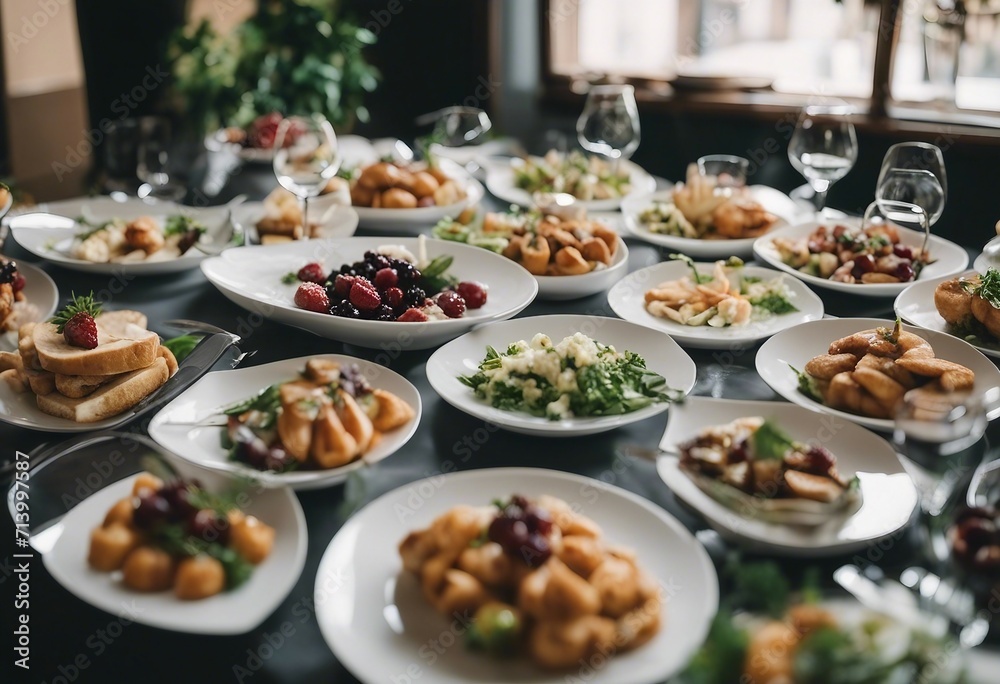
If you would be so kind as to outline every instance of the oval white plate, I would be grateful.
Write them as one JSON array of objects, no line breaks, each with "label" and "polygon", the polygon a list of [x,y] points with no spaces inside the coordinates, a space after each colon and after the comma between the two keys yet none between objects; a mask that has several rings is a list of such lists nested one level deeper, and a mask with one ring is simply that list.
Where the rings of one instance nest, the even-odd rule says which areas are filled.
[{"label": "oval white plate", "polygon": [[[803,273],[783,262],[773,244],[776,238],[800,239],[811,234],[820,224],[813,221],[772,231],[758,239],[752,247],[757,258],[816,287],[863,296],[882,297],[896,296],[913,283],[852,284],[839,282]],[[929,249],[934,262],[924,267],[917,282],[958,273],[965,269],[968,263],[968,254],[961,246],[932,234],[930,238]],[[918,249],[923,243],[924,237],[923,233],[899,226],[901,243]],[[846,218],[827,222],[827,224],[841,224],[854,227],[860,225],[860,218]]]},{"label": "oval white plate", "polygon": [[696,379],[696,366],[689,356],[667,335],[642,326],[612,318],[580,315],[552,315],[516,319],[478,328],[440,348],[427,360],[426,373],[431,386],[445,401],[466,413],[517,433],[551,437],[578,436],[603,432],[651,417],[667,410],[668,403],[654,404],[634,412],[614,416],[576,417],[554,421],[520,412],[499,410],[474,395],[473,390],[460,382],[457,377],[475,373],[485,356],[488,345],[500,350],[519,340],[529,341],[538,333],[545,333],[556,343],[578,331],[621,352],[629,350],[645,358],[647,368],[663,376],[670,388],[688,393],[693,387]]},{"label": "oval white plate", "polygon": [[411,209],[393,209],[362,207],[354,207],[358,214],[361,228],[382,231],[396,231],[400,234],[417,234],[422,229],[433,225],[446,217],[455,218],[468,206],[473,206],[482,200],[484,193],[482,185],[463,167],[448,159],[440,159],[439,163],[443,171],[465,189],[466,197],[455,203],[443,206],[420,207]]},{"label": "oval white plate", "polygon": [[[765,342],[758,351],[756,357],[756,368],[762,379],[776,392],[789,401],[812,410],[830,414],[882,432],[893,430],[893,420],[870,418],[828,407],[807,397],[798,390],[796,375],[789,366],[802,371],[806,363],[814,357],[826,353],[831,342],[854,333],[879,327],[893,328],[894,321],[864,318],[844,318],[812,321],[778,333]],[[905,326],[904,328],[922,337],[931,344],[937,357],[965,365],[975,373],[974,393],[980,396],[989,388],[1000,386],[1000,371],[988,358],[964,341],[945,333]],[[994,410],[991,419],[997,417]]]},{"label": "oval white plate", "polygon": [[636,549],[639,564],[662,585],[665,597],[663,626],[648,644],[584,670],[586,681],[598,684],[649,684],[666,680],[683,667],[704,638],[718,606],[718,578],[705,550],[676,519],[639,496],[586,477],[548,470],[525,468],[499,468],[447,474],[401,487],[378,498],[350,518],[333,539],[319,564],[315,589],[316,615],[322,634],[333,652],[351,673],[366,684],[420,679],[438,684],[456,684],[472,682],[555,684],[576,679],[566,673],[546,673],[520,658],[494,659],[468,650],[462,645],[461,626],[436,613],[423,597],[415,577],[403,570],[396,546],[410,531],[429,525],[433,519],[457,505],[480,505],[517,493],[532,497],[547,494],[559,497],[600,525],[609,543]]},{"label": "oval white plate", "polygon": [[617,250],[611,264],[605,268],[581,275],[563,276],[532,276],[538,283],[538,300],[561,301],[577,299],[603,292],[620,280],[628,269],[628,248],[624,240],[619,236]]},{"label": "oval white plate", "polygon": [[[23,248],[42,259],[66,268],[83,272],[110,275],[141,276],[175,273],[197,267],[206,256],[201,252],[193,248],[179,257],[161,261],[149,261],[122,263],[95,263],[72,257],[68,251],[74,237],[87,228],[76,224],[70,226],[38,225],[26,217],[10,216],[6,220],[15,239]],[[197,208],[168,202],[148,203],[134,197],[121,202],[105,197],[71,199],[39,205],[35,210],[73,219],[85,214],[91,221],[100,222],[118,218],[132,220],[141,216],[153,216],[162,226],[168,216],[181,213],[192,216],[208,226],[219,225],[225,218],[225,210],[220,207]]]},{"label": "oval white plate", "polygon": [[826,416],[785,402],[728,400],[703,397],[691,397],[671,410],[660,448],[664,451],[678,454],[680,445],[694,438],[706,427],[723,425],[741,417],[761,416],[770,420],[797,441],[822,445],[835,455],[839,472],[846,477],[859,476],[863,506],[851,515],[835,516],[819,527],[799,527],[753,519],[752,512],[742,513],[726,506],[702,491],[679,466],[677,455],[666,455],[658,459],[657,466],[660,476],[677,497],[700,513],[712,528],[728,539],[750,546],[756,551],[798,557],[813,557],[849,553],[892,534],[907,525],[917,503],[916,490],[888,442],[871,432],[838,417]]},{"label": "oval white plate", "polygon": [[[668,201],[672,199],[673,187],[640,196],[630,196],[623,202],[621,207],[625,225],[631,235],[644,241],[680,252],[697,259],[716,260],[733,256],[750,257],[753,252],[753,244],[757,238],[735,239],[707,239],[687,238],[653,233],[638,220],[639,215],[655,201]],[[802,208],[786,194],[768,186],[755,185],[749,187],[750,196],[778,218],[771,231],[796,223],[803,217]]]},{"label": "oval white plate", "polygon": [[[791,302],[799,311],[781,315],[774,315],[737,327],[714,328],[710,326],[687,326],[649,313],[645,306],[645,292],[663,282],[678,279],[690,273],[688,265],[679,259],[657,264],[631,273],[612,288],[608,295],[608,302],[614,312],[625,320],[665,332],[683,346],[710,349],[737,349],[749,346],[780,331],[811,320],[823,318],[824,309],[822,300],[805,285],[793,278],[784,278],[793,295]],[[744,275],[770,280],[783,275],[779,272],[755,266],[747,266],[741,269]],[[711,274],[714,265],[710,263],[697,263],[699,273]],[[731,273],[731,280],[738,288],[739,272]]]},{"label": "oval white plate", "polygon": [[[359,224],[359,217],[354,208],[346,205],[322,203],[322,197],[311,200],[309,210],[310,223],[319,218],[325,219],[318,227],[318,239],[344,238],[353,236]],[[244,202],[233,210],[233,221],[250,235],[256,231],[256,225],[265,216],[265,207],[264,202]]]},{"label": "oval white plate", "polygon": [[[124,616],[136,622],[168,630],[196,634],[243,634],[257,627],[284,599],[298,580],[304,566],[307,546],[307,530],[302,509],[295,495],[288,489],[249,491],[250,503],[243,509],[276,529],[275,542],[271,554],[255,568],[253,575],[242,587],[198,601],[184,601],[176,598],[172,592],[143,593],[128,589],[122,582],[119,573],[98,572],[88,566],[87,559],[91,531],[100,524],[109,508],[119,500],[129,496],[137,474],[103,488],[74,507],[56,525],[43,531],[50,550],[43,554],[44,566],[62,586],[82,600],[111,614]],[[199,479],[203,485],[213,489],[223,489],[230,480],[223,476],[178,462],[177,470],[182,475]]]},{"label": "oval white plate", "polygon": [[394,238],[354,237],[337,240],[308,240],[273,246],[251,246],[226,250],[221,256],[208,259],[201,265],[206,277],[229,299],[250,312],[332,339],[365,347],[378,348],[388,345],[404,350],[426,349],[458,336],[482,323],[510,318],[530,304],[537,292],[537,284],[530,274],[514,262],[486,250],[461,244],[431,240],[426,241],[428,258],[444,255],[454,256],[454,262],[449,271],[461,280],[481,281],[489,287],[488,302],[480,309],[467,311],[463,318],[427,321],[423,323],[356,320],[298,309],[292,301],[298,284],[283,284],[282,276],[297,270],[307,263],[317,261],[329,270],[360,260],[366,251],[385,245],[402,245],[414,254],[418,253],[418,238]]},{"label": "oval white plate", "polygon": [[[514,168],[524,164],[524,159],[512,158],[508,164],[492,163],[487,166],[486,187],[493,195],[506,202],[522,206],[532,206],[533,202],[532,194],[516,186]],[[624,198],[600,200],[580,201],[579,205],[589,211],[610,211],[618,209],[626,198],[653,192],[657,186],[655,178],[632,161],[623,161],[621,166],[629,171],[631,190]]]},{"label": "oval white plate", "polygon": [[[47,273],[38,267],[22,260],[15,260],[18,270],[25,278],[24,294],[26,303],[36,308],[37,312],[36,322],[49,320],[56,311],[59,301],[59,293],[57,285]],[[17,340],[18,334],[16,330],[12,330],[0,335],[0,350],[12,351],[17,349]]]},{"label": "oval white plate", "polygon": [[[247,368],[213,372],[204,376],[158,412],[149,424],[148,434],[160,445],[181,458],[199,466],[235,476],[257,480],[265,487],[271,488],[287,486],[297,490],[317,489],[341,483],[355,470],[378,462],[394,453],[412,437],[419,422],[422,409],[419,391],[403,377],[379,364],[344,355],[328,354],[295,358]],[[251,397],[273,384],[295,379],[310,358],[320,358],[358,365],[373,387],[387,390],[398,396],[414,409],[415,415],[410,423],[384,435],[377,445],[357,461],[342,467],[324,470],[307,470],[278,473],[262,472],[242,463],[230,460],[220,441],[225,426],[201,424],[219,414],[220,410]]]},{"label": "oval white plate", "polygon": [[[931,330],[945,334],[951,334],[949,327],[938,312],[934,302],[934,292],[939,284],[956,276],[952,275],[929,280],[920,280],[904,290],[896,299],[894,303],[894,310],[897,316],[909,323]],[[1000,358],[1000,345],[992,347],[969,343],[984,354],[994,358]],[[975,275],[976,270],[956,275],[968,276]]]}]

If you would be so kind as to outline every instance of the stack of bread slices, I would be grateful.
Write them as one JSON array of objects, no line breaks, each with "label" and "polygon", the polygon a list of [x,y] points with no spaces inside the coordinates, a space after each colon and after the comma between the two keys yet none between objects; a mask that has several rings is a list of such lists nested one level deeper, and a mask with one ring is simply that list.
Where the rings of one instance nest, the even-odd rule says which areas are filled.
[{"label": "stack of bread slices", "polygon": [[81,423],[97,422],[124,412],[163,385],[177,369],[177,362],[170,350],[160,344],[160,336],[148,330],[146,317],[139,312],[124,310],[97,315],[98,345],[92,350],[69,345],[54,323],[25,324],[19,328],[18,352],[0,352],[0,374],[17,392],[33,392],[39,409],[51,415]]}]

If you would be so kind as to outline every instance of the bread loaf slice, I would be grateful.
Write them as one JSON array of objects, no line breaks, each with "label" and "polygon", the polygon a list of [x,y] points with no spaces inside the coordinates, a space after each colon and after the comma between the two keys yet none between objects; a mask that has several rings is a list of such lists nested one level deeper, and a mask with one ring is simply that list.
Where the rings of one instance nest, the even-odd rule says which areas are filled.
[{"label": "bread loaf slice", "polygon": [[35,326],[31,335],[39,363],[44,370],[63,375],[112,375],[134,371],[151,365],[158,355],[159,339],[157,334],[146,329],[146,317],[140,313],[132,311],[116,311],[102,314],[96,318],[98,329],[98,347],[89,350],[69,345],[53,323],[42,323]]},{"label": "bread loaf slice", "polygon": [[40,410],[51,415],[81,423],[93,423],[117,415],[129,409],[163,385],[170,375],[166,360],[157,356],[152,363],[146,367],[120,375],[110,382],[100,387],[90,395],[80,398],[70,398],[57,393],[36,396],[37,405]]},{"label": "bread loaf slice", "polygon": [[55,389],[61,394],[67,397],[74,398],[80,398],[90,394],[103,385],[115,379],[118,375],[69,375],[55,374]]}]

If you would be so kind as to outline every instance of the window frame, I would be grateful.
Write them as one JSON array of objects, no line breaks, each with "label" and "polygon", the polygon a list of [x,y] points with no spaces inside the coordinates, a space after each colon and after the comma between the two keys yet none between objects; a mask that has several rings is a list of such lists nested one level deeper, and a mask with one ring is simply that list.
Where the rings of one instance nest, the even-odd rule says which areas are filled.
[{"label": "window frame", "polygon": [[[903,135],[940,133],[942,123],[954,134],[968,140],[1000,145],[1000,112],[965,110],[942,111],[926,103],[893,100],[891,89],[893,64],[902,26],[902,0],[879,0],[879,26],[877,30],[871,96],[861,98],[848,98],[858,109],[857,122],[862,128]],[[674,112],[681,111],[725,113],[769,119],[801,108],[808,96],[785,93],[724,91],[712,92],[690,92],[674,91],[665,79],[613,76],[610,81],[634,84],[638,101],[648,108]],[[559,59],[565,59],[576,43],[578,3],[561,0],[542,0],[539,4],[541,94],[545,102],[555,105],[577,104],[585,91],[588,80],[555,71]],[[552,54],[557,47],[553,38],[554,19],[558,21],[568,46],[562,56]]]}]

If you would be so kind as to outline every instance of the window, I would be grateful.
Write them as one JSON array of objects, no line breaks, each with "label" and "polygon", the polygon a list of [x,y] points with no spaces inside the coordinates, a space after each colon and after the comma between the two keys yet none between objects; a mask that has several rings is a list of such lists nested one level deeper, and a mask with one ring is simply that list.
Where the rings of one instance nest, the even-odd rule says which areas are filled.
[{"label": "window", "polygon": [[[739,86],[767,86],[780,95],[826,95],[864,99],[886,92],[905,104],[952,100],[958,108],[1000,111],[1000,0],[965,0],[966,13],[958,30],[949,26],[953,0],[671,0],[550,0],[544,4],[548,37],[547,76],[554,81],[609,76],[664,82],[679,77],[722,77]],[[898,7],[900,21],[880,32],[880,16],[884,5]],[[876,69],[876,53],[893,54],[892,69]],[[958,65],[957,81],[948,74]],[[960,57],[948,60],[960,47]]]}]

